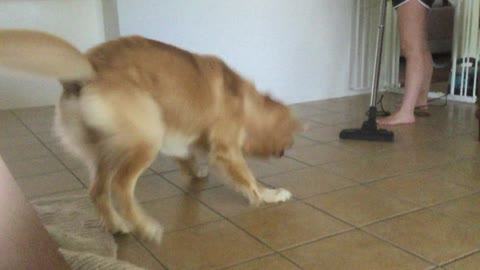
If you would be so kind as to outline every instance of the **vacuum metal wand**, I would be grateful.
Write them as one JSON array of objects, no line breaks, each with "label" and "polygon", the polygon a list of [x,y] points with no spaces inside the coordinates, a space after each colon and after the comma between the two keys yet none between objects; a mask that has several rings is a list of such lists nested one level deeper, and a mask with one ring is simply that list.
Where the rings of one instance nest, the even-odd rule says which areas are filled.
[{"label": "vacuum metal wand", "polygon": [[360,129],[345,129],[340,132],[339,137],[342,139],[376,141],[383,141],[392,142],[394,138],[393,132],[383,129],[377,129],[376,116],[377,112],[376,105],[380,74],[381,59],[382,53],[384,28],[386,13],[386,0],[382,0],[381,7],[381,16],[378,31],[376,46],[376,52],[374,64],[374,71],[372,81],[370,105],[368,113],[368,119],[365,121]]},{"label": "vacuum metal wand", "polygon": [[378,88],[379,84],[380,74],[381,60],[383,48],[383,41],[385,25],[386,11],[386,0],[382,0],[381,10],[381,14],[380,23],[378,27],[378,32],[376,44],[376,50],[374,67],[374,71],[372,81],[371,93],[370,106],[376,106]]}]

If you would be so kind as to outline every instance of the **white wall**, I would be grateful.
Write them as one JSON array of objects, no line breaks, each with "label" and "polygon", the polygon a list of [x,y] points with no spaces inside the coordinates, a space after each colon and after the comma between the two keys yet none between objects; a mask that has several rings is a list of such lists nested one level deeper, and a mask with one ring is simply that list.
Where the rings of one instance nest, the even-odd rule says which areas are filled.
[{"label": "white wall", "polygon": [[117,0],[120,35],[139,34],[166,42],[195,52],[214,54],[221,57],[234,68],[257,84],[258,89],[267,89],[275,96],[289,103],[349,95],[359,93],[354,91],[349,91],[349,74],[352,15],[354,2],[350,0],[211,0],[184,1],[171,0]]},{"label": "white wall", "polygon": [[[0,28],[24,28],[40,30],[44,30],[62,37],[71,42],[83,51],[104,40],[104,33],[101,1],[97,0],[2,0],[0,3]],[[17,77],[13,78],[0,72],[0,109],[48,105],[54,104],[58,99],[60,95],[60,87],[57,81],[36,78],[29,78]]]}]

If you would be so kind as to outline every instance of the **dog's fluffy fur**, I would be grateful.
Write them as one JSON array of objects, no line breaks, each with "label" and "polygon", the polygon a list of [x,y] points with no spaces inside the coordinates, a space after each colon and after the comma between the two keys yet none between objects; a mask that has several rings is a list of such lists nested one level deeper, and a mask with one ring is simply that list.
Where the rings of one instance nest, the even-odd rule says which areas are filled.
[{"label": "dog's fluffy fur", "polygon": [[[300,126],[287,107],[266,95],[259,94],[252,83],[244,79],[216,57],[196,54],[156,41],[137,36],[127,37],[104,43],[83,54],[64,40],[46,33],[23,30],[1,30],[0,35],[0,65],[27,72],[56,78],[62,83],[64,90],[56,109],[56,130],[66,148],[84,161],[91,171],[91,180],[90,194],[98,212],[110,232],[135,232],[146,238],[161,241],[162,227],[142,211],[134,198],[134,189],[139,176],[149,166],[159,152],[176,159],[183,172],[193,178],[205,176],[204,172],[198,169],[193,153],[196,148],[208,152],[209,164],[218,167],[230,180],[234,187],[243,193],[253,205],[263,202],[271,203],[288,200],[292,195],[285,189],[272,189],[260,186],[246,164],[244,155],[267,157],[283,155],[283,151],[293,143],[294,136]],[[112,203],[111,194],[116,201],[116,208]]]}]

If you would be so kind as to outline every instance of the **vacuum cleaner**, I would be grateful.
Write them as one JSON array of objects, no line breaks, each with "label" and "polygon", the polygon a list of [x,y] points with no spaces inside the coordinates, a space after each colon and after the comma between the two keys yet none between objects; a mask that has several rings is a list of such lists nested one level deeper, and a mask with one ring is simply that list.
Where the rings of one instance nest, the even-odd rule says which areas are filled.
[{"label": "vacuum cleaner", "polygon": [[372,86],[371,91],[370,106],[368,112],[368,119],[363,124],[361,128],[347,129],[342,130],[339,135],[340,139],[359,140],[374,141],[393,142],[394,138],[394,133],[384,129],[378,129],[376,121],[377,111],[376,105],[379,81],[381,58],[383,43],[383,39],[386,10],[386,0],[382,0],[380,25],[379,23],[376,45],[376,52]]}]

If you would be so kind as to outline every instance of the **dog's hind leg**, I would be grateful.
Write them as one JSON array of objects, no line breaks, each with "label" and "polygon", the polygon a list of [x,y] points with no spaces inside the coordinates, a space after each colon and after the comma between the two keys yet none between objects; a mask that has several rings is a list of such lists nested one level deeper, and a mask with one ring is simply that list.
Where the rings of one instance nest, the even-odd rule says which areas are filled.
[{"label": "dog's hind leg", "polygon": [[111,188],[112,177],[114,173],[112,164],[110,162],[107,158],[100,158],[96,163],[92,171],[92,180],[90,186],[90,196],[96,208],[97,212],[100,216],[106,228],[112,233],[127,233],[131,230],[128,225],[115,209],[112,205],[111,196]]},{"label": "dog's hind leg", "polygon": [[156,156],[157,152],[156,148],[150,144],[145,143],[143,144],[135,145],[130,147],[126,154],[125,159],[120,166],[113,180],[113,187],[115,191],[115,198],[117,199],[118,209],[123,218],[127,220],[133,227],[133,230],[143,238],[149,240],[161,241],[163,230],[162,226],[144,212],[135,199],[135,187],[139,177],[146,168],[148,168]]},{"label": "dog's hind leg", "polygon": [[176,160],[183,174],[189,177],[197,179],[202,178],[204,178],[208,176],[208,167],[201,167],[199,166],[195,157],[192,153],[189,157],[185,158],[177,158]]}]

